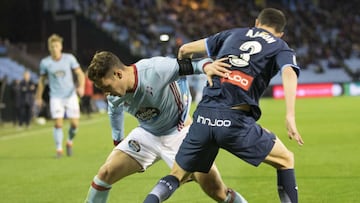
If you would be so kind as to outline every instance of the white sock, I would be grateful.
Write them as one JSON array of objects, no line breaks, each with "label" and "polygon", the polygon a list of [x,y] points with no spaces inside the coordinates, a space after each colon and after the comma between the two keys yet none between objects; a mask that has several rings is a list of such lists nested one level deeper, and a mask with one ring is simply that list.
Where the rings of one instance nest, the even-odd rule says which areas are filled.
[{"label": "white sock", "polygon": [[57,151],[58,150],[62,150],[62,149],[63,133],[62,128],[54,128],[53,135],[54,135],[54,139]]},{"label": "white sock", "polygon": [[106,203],[108,198],[109,192],[111,188],[111,185],[108,184],[101,180],[96,176],[95,176],[91,185],[88,192],[87,198],[85,202],[88,203]]}]

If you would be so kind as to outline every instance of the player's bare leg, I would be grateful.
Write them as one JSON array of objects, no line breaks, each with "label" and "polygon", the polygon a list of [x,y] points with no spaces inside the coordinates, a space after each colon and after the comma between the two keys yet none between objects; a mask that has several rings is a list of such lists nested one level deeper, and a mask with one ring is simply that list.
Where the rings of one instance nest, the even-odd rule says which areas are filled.
[{"label": "player's bare leg", "polygon": [[282,203],[298,203],[298,194],[295,175],[294,170],[294,156],[292,152],[288,150],[282,142],[277,137],[273,148],[269,155],[266,158],[264,162],[271,165],[277,169],[277,177],[278,191],[280,199]]},{"label": "player's bare leg", "polygon": [[91,185],[85,203],[103,203],[107,202],[110,188],[111,190],[111,185],[125,177],[140,171],[143,169],[138,162],[125,153],[116,149],[111,152],[106,161],[99,170],[97,175],[95,176]]},{"label": "player's bare leg", "polygon": [[172,169],[170,175],[168,175],[160,179],[160,180],[155,186],[150,193],[149,193],[144,201],[144,203],[159,203],[164,201],[170,197],[180,185],[180,183],[182,184],[188,181],[191,177],[192,173],[186,171],[181,168],[175,161]]},{"label": "player's bare leg", "polygon": [[62,128],[63,124],[63,119],[61,118],[57,118],[53,121],[55,122],[54,127],[53,134],[56,147],[56,156],[57,158],[61,158],[63,154],[63,149],[62,145],[63,141],[63,132]]},{"label": "player's bare leg", "polygon": [[215,164],[214,163],[212,167],[209,172],[210,173],[203,173],[197,172],[193,174],[194,178],[200,185],[203,191],[210,197],[218,202],[225,203],[229,202],[238,203],[247,203],[247,202],[240,194],[233,190],[227,187],[226,186],[223,181],[219,172]]},{"label": "player's bare leg", "polygon": [[228,190],[222,181],[219,172],[214,164],[208,174],[202,173],[198,173],[194,174],[184,170],[175,162],[170,175],[163,177],[157,184],[149,194],[144,201],[144,203],[159,203],[164,201],[168,199],[175,191],[181,185],[187,182],[192,175],[194,176],[199,183],[204,191],[211,197],[215,200],[222,203],[232,202],[235,203],[248,203],[241,195],[237,193],[232,190]]},{"label": "player's bare leg", "polygon": [[79,119],[77,118],[72,118],[71,120],[70,127],[68,131],[68,138],[66,144],[66,152],[67,156],[72,156],[73,152],[72,148],[73,146],[73,140],[77,132],[78,127],[79,123]]}]

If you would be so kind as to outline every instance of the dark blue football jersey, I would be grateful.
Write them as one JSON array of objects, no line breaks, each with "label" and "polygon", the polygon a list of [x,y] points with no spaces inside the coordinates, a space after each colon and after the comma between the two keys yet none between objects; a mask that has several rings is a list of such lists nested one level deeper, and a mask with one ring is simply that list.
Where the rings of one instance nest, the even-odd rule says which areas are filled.
[{"label": "dark blue football jersey", "polygon": [[227,57],[229,58],[228,62],[232,65],[230,69],[232,72],[228,78],[213,77],[213,81],[214,85],[212,87],[206,86],[203,93],[203,98],[199,105],[203,106],[221,108],[226,108],[242,104],[248,104],[252,106],[252,111],[253,115],[256,119],[260,118],[261,112],[258,103],[261,96],[268,86],[271,79],[284,67],[291,66],[299,75],[299,68],[296,63],[296,59],[294,51],[288,47],[287,43],[281,39],[274,36],[270,33],[263,29],[257,28],[236,28],[221,32],[206,38],[206,44],[207,52],[209,56],[217,59]]}]

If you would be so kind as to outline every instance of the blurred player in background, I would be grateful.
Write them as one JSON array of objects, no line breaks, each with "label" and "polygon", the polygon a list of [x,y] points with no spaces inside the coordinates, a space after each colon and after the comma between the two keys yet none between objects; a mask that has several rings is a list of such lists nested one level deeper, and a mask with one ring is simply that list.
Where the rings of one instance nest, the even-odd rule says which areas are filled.
[{"label": "blurred player in background", "polygon": [[29,79],[31,79],[31,75],[30,71],[26,70],[23,74],[23,78],[20,83],[20,96],[19,100],[20,104],[20,113],[19,124],[21,128],[24,124],[27,129],[30,126],[31,120],[33,116],[34,98],[35,93],[36,89],[36,85]]},{"label": "blurred player in background", "polygon": [[[162,158],[170,168],[173,164],[176,152],[187,132],[191,121],[189,114],[191,102],[191,97],[186,75],[205,72],[209,77],[215,74],[223,76],[226,71],[221,60],[213,63],[211,59],[204,59],[195,63],[188,60],[178,61],[174,58],[162,57],[155,57],[141,60],[131,66],[124,65],[117,56],[109,52],[99,52],[94,56],[88,69],[88,76],[94,83],[98,87],[108,94],[109,113],[112,129],[112,135],[115,147],[94,178],[89,190],[86,202],[95,203],[106,203],[111,185],[125,177],[138,172],[142,172]],[[241,195],[226,187],[222,180],[217,168],[214,163],[208,173],[195,173],[191,178],[196,180],[208,196],[219,202],[246,203]],[[139,126],[134,129],[124,138],[124,110],[137,118]]]},{"label": "blurred player in background", "polygon": [[94,90],[93,83],[87,76],[87,72],[85,72],[85,88],[83,97],[81,99],[81,106],[83,113],[87,115],[88,118],[90,118],[93,111],[92,104],[92,98],[94,94]]},{"label": "blurred player in background", "polygon": [[294,51],[281,39],[286,22],[284,14],[279,10],[268,8],[260,12],[253,28],[237,28],[224,31],[203,39],[183,45],[179,50],[178,59],[190,57],[195,53],[207,53],[210,57],[220,58],[229,57],[228,62],[231,66],[231,72],[226,78],[214,77],[213,85],[209,84],[204,90],[203,97],[194,114],[194,121],[177,154],[175,163],[170,175],[163,177],[149,194],[144,203],[157,203],[165,200],[194,172],[208,172],[214,161],[220,148],[224,149],[252,165],[257,166],[262,162],[266,163],[277,169],[278,193],[282,203],[298,203],[298,195],[294,169],[294,156],[274,134],[256,123],[260,116],[259,99],[269,84],[272,77],[281,72],[285,94],[286,116],[286,126],[289,138],[294,140],[301,146],[303,141],[297,129],[295,119],[295,107],[297,80],[300,70],[296,63]]},{"label": "blurred player in background", "polygon": [[[71,53],[62,53],[63,44],[63,38],[56,34],[52,34],[48,39],[48,48],[50,55],[42,59],[40,63],[40,76],[36,96],[36,103],[40,108],[42,105],[42,96],[45,84],[45,79],[48,79],[50,91],[50,110],[52,118],[55,120],[54,129],[53,133],[56,146],[56,153],[57,157],[61,157],[63,154],[63,122],[64,116],[70,119],[70,126],[68,132],[68,136],[66,144],[66,152],[68,156],[72,156],[72,151],[73,139],[78,129],[80,114],[80,110],[78,96],[82,97],[84,93],[84,86],[85,76],[76,58]],[[77,77],[77,84],[74,83],[73,74]]]}]

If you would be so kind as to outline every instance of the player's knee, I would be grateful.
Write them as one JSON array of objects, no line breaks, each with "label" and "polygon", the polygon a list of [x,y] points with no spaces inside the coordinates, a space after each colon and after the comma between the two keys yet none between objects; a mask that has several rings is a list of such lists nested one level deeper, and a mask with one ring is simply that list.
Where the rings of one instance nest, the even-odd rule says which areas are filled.
[{"label": "player's knee", "polygon": [[293,152],[292,152],[288,150],[284,153],[282,164],[283,165],[279,168],[282,169],[289,169],[294,168],[294,156]]},{"label": "player's knee", "polygon": [[72,128],[76,128],[74,129],[78,128],[79,124],[79,121],[75,119],[71,120],[70,127]]},{"label": "player's knee", "polygon": [[111,184],[115,181],[113,180],[116,172],[115,171],[109,164],[105,164],[99,169],[101,170],[99,170],[97,175],[99,179],[109,184]]}]

